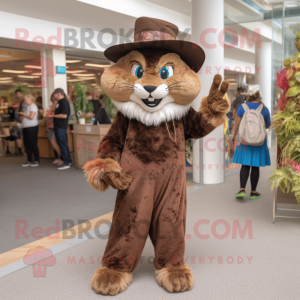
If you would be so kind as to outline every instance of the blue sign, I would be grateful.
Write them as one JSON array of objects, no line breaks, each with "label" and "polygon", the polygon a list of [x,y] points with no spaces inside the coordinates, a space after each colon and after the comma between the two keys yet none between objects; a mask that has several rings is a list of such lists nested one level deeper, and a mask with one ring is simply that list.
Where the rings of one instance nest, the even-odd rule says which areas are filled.
[{"label": "blue sign", "polygon": [[66,74],[66,67],[64,66],[56,66],[56,73],[59,74]]}]

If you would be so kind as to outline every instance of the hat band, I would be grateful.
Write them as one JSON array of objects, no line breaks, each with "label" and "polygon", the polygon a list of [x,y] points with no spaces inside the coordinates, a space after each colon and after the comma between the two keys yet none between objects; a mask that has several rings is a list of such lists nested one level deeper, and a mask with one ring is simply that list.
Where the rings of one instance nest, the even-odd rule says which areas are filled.
[{"label": "hat band", "polygon": [[134,36],[134,42],[150,41],[161,40],[175,40],[177,39],[173,36],[169,34],[163,32],[157,31],[144,31],[140,32]]}]

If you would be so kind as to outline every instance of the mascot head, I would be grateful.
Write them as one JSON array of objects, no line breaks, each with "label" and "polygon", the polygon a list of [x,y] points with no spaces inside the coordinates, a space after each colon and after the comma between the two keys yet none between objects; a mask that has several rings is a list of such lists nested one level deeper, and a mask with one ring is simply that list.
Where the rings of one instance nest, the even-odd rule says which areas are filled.
[{"label": "mascot head", "polygon": [[105,93],[109,96],[119,111],[129,118],[137,119],[148,126],[157,125],[164,121],[168,121],[180,118],[187,113],[191,103],[197,96],[201,89],[201,83],[197,74],[204,62],[205,58],[205,54],[201,47],[188,41],[176,40],[178,29],[174,24],[162,20],[144,17],[136,19],[135,27],[134,42],[125,44],[116,45],[109,48],[104,52],[105,56],[116,64],[106,69],[101,78],[101,83]]}]

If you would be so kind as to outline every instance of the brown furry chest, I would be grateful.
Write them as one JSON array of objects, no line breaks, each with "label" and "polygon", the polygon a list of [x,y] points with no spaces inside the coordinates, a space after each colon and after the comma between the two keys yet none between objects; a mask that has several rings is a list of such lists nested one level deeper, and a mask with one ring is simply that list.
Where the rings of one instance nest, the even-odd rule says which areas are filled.
[{"label": "brown furry chest", "polygon": [[[129,123],[128,130],[125,142],[125,146],[124,150],[131,152],[131,154],[137,157],[142,163],[146,164],[155,163],[160,164],[166,162],[169,158],[176,159],[185,154],[185,150],[184,131],[182,121],[174,121],[175,129],[172,121],[167,123],[168,129],[165,122],[157,126],[147,126],[136,120],[131,120]],[[175,135],[174,128],[176,132],[176,142],[175,139]]]}]

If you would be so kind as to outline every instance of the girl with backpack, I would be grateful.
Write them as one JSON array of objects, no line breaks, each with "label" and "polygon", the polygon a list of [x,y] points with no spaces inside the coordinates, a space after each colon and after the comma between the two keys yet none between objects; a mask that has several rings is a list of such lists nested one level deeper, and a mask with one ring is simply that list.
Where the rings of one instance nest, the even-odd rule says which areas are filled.
[{"label": "girl with backpack", "polygon": [[232,140],[233,142],[235,140],[235,136],[239,133],[239,145],[236,149],[233,159],[233,163],[241,164],[242,165],[240,173],[240,189],[235,198],[243,198],[246,196],[245,189],[251,169],[250,182],[251,180],[251,190],[250,199],[252,200],[260,198],[261,194],[256,191],[259,178],[259,167],[262,167],[270,165],[270,157],[267,142],[266,128],[269,128],[271,123],[269,110],[264,105],[261,100],[260,91],[260,85],[252,85],[254,86],[249,86],[247,102],[243,104],[238,108],[235,123]]}]

